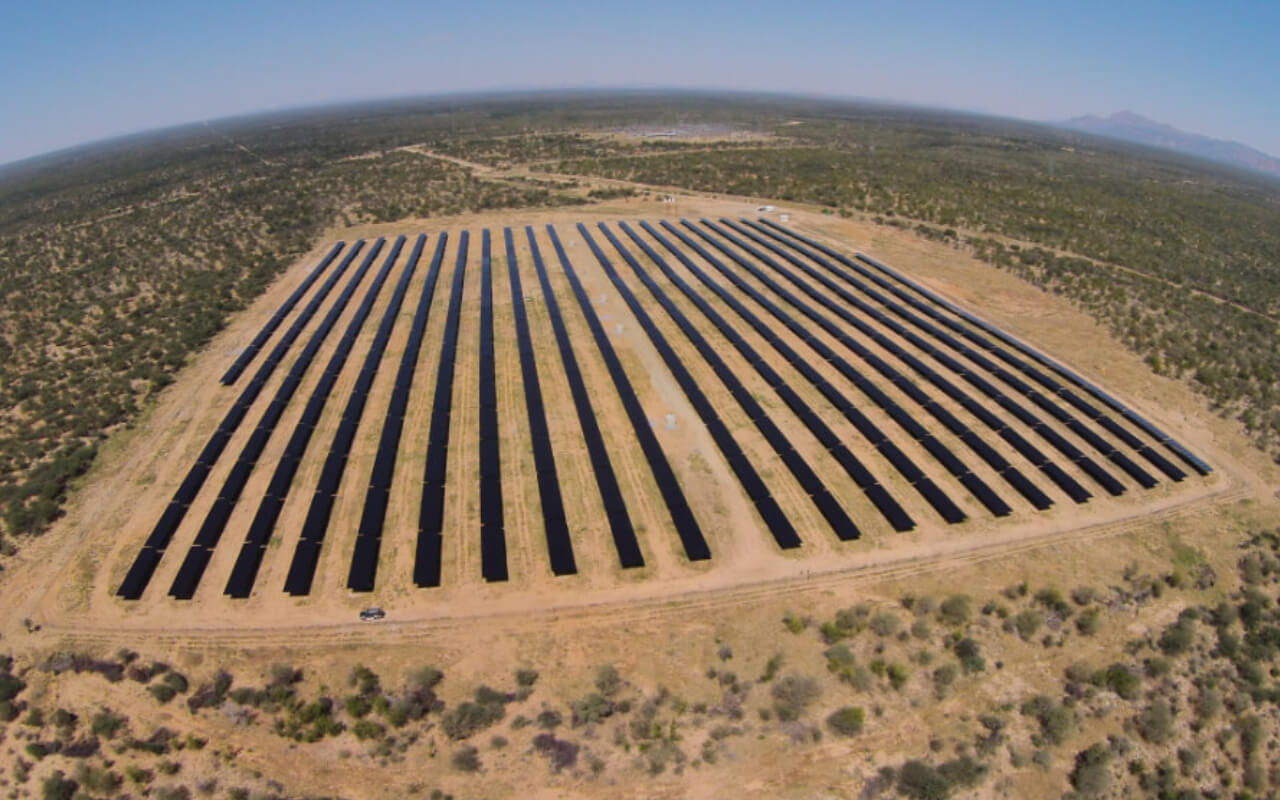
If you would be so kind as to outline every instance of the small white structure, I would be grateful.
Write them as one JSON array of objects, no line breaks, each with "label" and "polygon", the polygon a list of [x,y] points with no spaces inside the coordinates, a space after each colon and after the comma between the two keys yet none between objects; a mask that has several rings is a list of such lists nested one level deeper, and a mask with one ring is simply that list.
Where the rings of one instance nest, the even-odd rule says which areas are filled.
[{"label": "small white structure", "polygon": [[669,413],[665,415],[664,425],[667,430],[676,430],[676,418],[674,414]]},{"label": "small white structure", "polygon": [[779,216],[780,221],[784,223],[789,222],[791,216],[787,213],[780,213]]},{"label": "small white structure", "polygon": [[621,323],[617,323],[615,327],[615,331],[617,335],[622,335],[624,331],[624,325]]}]

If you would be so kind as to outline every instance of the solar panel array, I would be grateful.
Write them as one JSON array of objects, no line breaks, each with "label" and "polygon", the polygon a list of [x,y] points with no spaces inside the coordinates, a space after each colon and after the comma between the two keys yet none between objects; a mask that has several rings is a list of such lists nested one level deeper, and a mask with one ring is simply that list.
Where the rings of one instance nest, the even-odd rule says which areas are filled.
[{"label": "solar panel array", "polygon": [[[379,239],[341,293],[296,360],[242,451],[240,457],[225,480],[171,586],[170,596],[180,599],[191,599],[236,505],[285,408],[298,388],[315,357],[381,250],[385,240]],[[385,261],[312,394],[290,444],[291,449],[286,449],[283,459],[302,458],[311,432],[318,420],[334,384],[373,302],[396,258],[400,242]]]},{"label": "solar panel array", "polygon": [[232,385],[269,339],[311,286],[328,267],[346,245],[340,241],[335,244],[321,261],[302,281],[267,322],[251,342],[237,358],[219,381],[225,385]]},{"label": "solar panel array", "polygon": [[[1161,483],[1139,460],[1176,483],[1188,477],[1160,448],[1205,476],[1211,467],[1134,411],[1075,373],[867,255],[852,256],[770,221],[723,219],[618,225],[627,242],[602,222],[596,228],[617,255],[607,254],[584,223],[575,226],[602,274],[618,294],[780,549],[801,547],[796,498],[802,496],[841,542],[859,538],[877,515],[889,530],[912,531],[918,522],[897,492],[906,491],[949,526],[969,520],[963,501],[1000,518],[1015,511],[960,454],[971,453],[1033,509],[1046,510],[1056,501],[1019,469],[1030,464],[1076,504],[1094,497],[1077,475],[1113,496]],[[652,481],[689,562],[712,557],[704,530],[615,346],[555,228],[545,230],[594,346],[579,354],[532,226],[524,234],[575,415],[620,567],[644,567],[633,502],[622,489],[615,458],[599,424],[600,402],[613,395],[629,425],[609,432],[615,448],[632,436],[650,471],[631,480]],[[482,230],[478,316],[476,486],[451,485],[449,494],[478,497],[480,572],[485,581],[508,581],[508,542],[503,489],[503,460],[509,477],[520,472],[505,448],[526,446],[500,437],[505,413],[526,421],[550,570],[557,577],[578,573],[574,537],[563,489],[550,417],[569,413],[546,405],[515,237],[503,230],[506,270],[524,406],[521,416],[513,394],[500,403],[491,236]],[[116,593],[124,599],[140,599],[218,459],[272,375],[323,305],[330,303],[249,435],[194,535],[169,589],[172,598],[191,599],[277,426],[315,359],[384,247],[380,238],[366,252],[360,240],[342,258],[277,342],[219,425],[140,550]],[[406,240],[402,235],[389,250],[315,384],[274,469],[225,583],[226,596],[250,597],[273,538],[294,538],[278,524],[316,428]],[[283,589],[294,596],[310,595],[359,426],[427,240],[417,236],[350,390],[295,542]],[[458,237],[426,436],[412,580],[419,587],[441,586],[450,444],[459,445],[453,407],[470,233]],[[392,481],[410,407],[414,381],[449,240],[438,235],[387,405],[350,558],[346,588],[360,593],[374,590],[393,489]],[[339,241],[304,278],[219,382],[232,384],[346,247]],[[877,512],[843,502],[842,474]],[[592,386],[579,359],[601,362],[608,383]],[[362,251],[364,259],[331,303],[329,296]],[[725,409],[735,407],[751,426],[732,428]],[[760,471],[776,458],[789,480]],[[660,318],[673,325],[678,337],[664,335]],[[1098,463],[1097,454],[1119,470],[1120,478]],[[778,398],[780,406],[765,406],[759,393]],[[717,379],[705,384],[695,376],[706,370]],[[460,546],[469,534],[447,534]],[[643,285],[651,305],[631,287]],[[1029,440],[1048,442],[1047,453]]]},{"label": "solar panel array", "polygon": [[509,227],[503,231],[513,314],[516,328],[517,345],[539,495],[552,571],[557,575],[573,574],[577,572],[552,444],[543,402],[534,349],[531,337],[512,232]]}]

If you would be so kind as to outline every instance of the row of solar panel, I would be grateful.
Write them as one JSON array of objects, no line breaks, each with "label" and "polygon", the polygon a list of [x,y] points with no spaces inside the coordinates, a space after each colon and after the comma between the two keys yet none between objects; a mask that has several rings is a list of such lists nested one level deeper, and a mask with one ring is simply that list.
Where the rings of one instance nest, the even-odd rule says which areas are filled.
[{"label": "row of solar panel", "polygon": [[454,374],[470,232],[464,231],[460,237],[440,353],[428,440],[425,472],[419,514],[418,538],[415,555],[414,582],[419,587],[440,586],[445,487]]},{"label": "row of solar panel", "polygon": [[[905,318],[916,320],[918,325],[979,366],[1068,425],[1092,446],[1126,472],[1146,489],[1158,484],[1156,479],[1135,464],[1126,456],[1024,381],[945,332],[911,314],[902,307],[846,275],[846,279]],[[1141,454],[1175,481],[1185,479],[1185,474],[1170,462],[1144,446],[1142,442],[1102,413],[1027,364],[971,332],[959,324],[854,263],[849,262],[857,270],[933,318],[943,322],[1048,386],[1088,414],[1091,419]],[[985,394],[993,397],[1023,422],[1034,427],[1040,424],[1034,416],[1006,398],[988,382],[970,370],[965,369],[965,377]],[[1107,484],[1114,486],[1119,484],[1108,476]],[[1098,470],[1095,464],[1091,464],[1092,471]]]},{"label": "row of solar panel", "polygon": [[[858,258],[910,288],[936,305],[946,309],[1075,383],[1150,435],[1202,475],[1210,474],[1212,468],[1172,439],[1165,433],[1099,387],[998,328],[938,296],[885,265],[859,253]],[[1025,362],[998,348],[952,320],[886,282],[886,288],[893,287],[896,295],[922,310],[930,308],[934,317],[957,330],[973,336],[972,340],[1020,370],[1094,419],[1101,419],[1101,413],[1053,378],[1038,371]],[[856,268],[855,264],[831,248],[770,221],[761,220],[765,225],[805,242]],[[1132,438],[1121,437],[1133,448]],[[1164,465],[1154,461],[1157,467],[1165,471]],[[1113,427],[1104,425],[1114,434]]]},{"label": "row of solar panel", "polygon": [[[1158,483],[1152,476],[1063,410],[1041,395],[1024,382],[940,329],[894,302],[813,252],[755,223],[746,220],[747,225],[802,253],[905,319],[1000,379],[1008,385],[1044,407],[1130,475],[1146,489]],[[880,311],[847,292],[790,255],[786,256],[852,305],[875,317],[887,327],[947,366],[1035,431],[1099,482],[1112,496],[1124,493],[1124,487],[1104,470],[1028,411],[1021,407],[979,374],[957,362]],[[998,434],[1039,467],[1048,461],[1043,454],[1010,428],[1000,427]],[[1070,496],[1087,498],[1088,494],[1078,484],[1061,486]],[[862,274],[884,282],[854,263],[853,268]],[[898,355],[918,369],[918,359]],[[752,234],[748,235],[773,249],[777,248]],[[726,221],[737,230],[741,227]],[[1174,475],[1182,475],[1174,467]]]},{"label": "row of solar panel", "polygon": [[[764,360],[709,304],[699,293],[671,269],[670,265],[625,223],[619,225],[663,272],[717,328],[773,389],[881,512],[895,530],[904,531],[914,528],[915,522],[878,482],[868,469],[853,455],[834,432]],[[713,282],[685,255],[655,230],[646,225],[646,230],[740,315],[813,384],[826,383],[816,371],[735,298]],[[830,399],[840,394],[829,384],[819,389]],[[819,501],[831,505],[830,495],[825,492],[816,496]],[[749,393],[739,385],[735,392],[749,399]]]},{"label": "row of solar panel", "polygon": [[[611,263],[583,225],[579,222],[578,230],[617,289],[669,369],[734,471],[780,547],[787,549],[800,546],[801,541],[792,524],[780,508],[711,403],[674,350],[625,283],[618,276]],[[725,370],[718,370],[720,377],[730,385],[737,379]],[[778,438],[769,442],[778,451]],[[795,466],[793,461],[786,464],[789,468]],[[757,417],[757,426],[764,430]]]},{"label": "row of solar panel", "polygon": [[[202,524],[170,591],[170,595],[178,599],[191,599],[213,551],[219,542],[228,520],[279,419],[279,414],[271,412],[270,407],[243,448],[239,460],[228,475],[212,508]],[[272,406],[282,409],[287,406],[318,351],[359,286],[385,242],[379,238],[310,338],[274,397]],[[353,329],[357,332],[394,259],[394,252],[383,266],[368,296],[351,324],[308,402],[308,409],[317,419],[332,388],[339,370],[354,343]],[[300,459],[315,423],[300,422],[291,441]]]},{"label": "row of solar panel", "polygon": [[[299,464],[334,386],[367,316],[403,246],[402,236],[397,239],[380,272],[354,317],[311,395],[270,483],[235,563],[224,591],[229,596],[240,598],[248,597]],[[370,364],[371,359],[380,357],[397,310],[420,253],[422,241],[421,236],[401,277],[357,383],[357,389],[350,396],[322,474],[322,483],[333,488],[330,492],[316,492],[304,524],[304,541],[319,542],[323,537],[330,509],[317,509],[317,504],[331,504],[333,492],[340,481],[343,467],[361,415],[371,379],[368,373],[376,373],[377,363]],[[287,580],[287,588],[309,587],[312,574],[299,570],[300,550],[296,549]]]},{"label": "row of solar panel", "polygon": [[220,382],[225,385],[232,385],[311,286],[328,267],[345,246],[345,242],[338,241],[321,261],[304,279],[277,310],[221,378]]},{"label": "row of solar panel", "polygon": [[544,528],[552,570],[555,575],[575,574],[577,570],[562,498],[559,487],[559,479],[550,439],[524,299],[512,231],[506,227],[504,234],[509,285],[525,401]]},{"label": "row of solar panel", "polygon": [[[595,416],[593,408],[538,245],[531,225],[525,231],[534,265],[582,432],[621,566],[625,569],[644,566],[644,560]],[[526,319],[518,275],[512,254],[512,290],[521,317]],[[535,461],[537,459],[539,431],[530,427],[534,434]],[[538,466],[539,482],[548,470]],[[524,346],[521,342],[521,359],[525,357]],[[542,403],[540,394],[537,403],[540,412]],[[537,365],[530,359],[535,374]],[[531,420],[535,412],[530,410]],[[555,494],[559,498],[558,485]]]},{"label": "row of solar panel", "polygon": [[508,580],[502,498],[500,450],[498,421],[492,292],[491,243],[490,231],[486,229],[482,233],[479,355],[479,451],[482,575],[489,582]]},{"label": "row of solar panel", "polygon": [[[1040,451],[953,384],[906,351],[890,338],[816,292],[810,293],[900,360],[932,383],[1008,442],[1020,453],[1040,469],[1076,502],[1086,502],[1092,495],[1061,469],[1045,470],[1048,460]],[[921,348],[979,387],[990,385],[904,327],[875,308],[835,286],[787,252],[779,250],[754,235],[747,233],[753,239],[780,253],[818,279],[853,305],[911,343]],[[907,378],[874,355],[863,357],[919,404],[927,403],[927,396]],[[1037,508],[1042,510],[1052,504],[1051,499],[1018,473],[1005,474],[1005,468],[987,461]],[[820,258],[789,242],[785,242],[821,264]],[[959,435],[969,429],[960,425],[952,430]],[[1120,486],[1108,477],[1112,485]],[[800,283],[793,275],[792,280]]]},{"label": "row of solar panel", "polygon": [[254,401],[287,352],[355,258],[363,250],[364,240],[359,240],[352,247],[266,358],[202,451],[171,503],[159,520],[117,591],[117,596],[131,600],[139,599],[147,587],[164,552],[215,463]]},{"label": "row of solar panel", "polygon": [[[711,553],[704,536],[629,380],[576,273],[553,226],[547,225],[546,230],[556,252],[566,278],[595,341],[660,492],[679,536],[687,558],[692,561],[709,560]],[[602,487],[602,496],[607,514],[616,533],[627,512],[620,493]],[[539,269],[539,277],[549,301],[554,298],[544,269]],[[588,444],[603,456],[605,452],[598,435],[588,437]],[[586,392],[579,374],[577,379],[570,378],[572,388],[577,385],[577,394],[585,400]],[[567,334],[558,335],[562,354],[569,353]],[[558,328],[563,332],[563,323],[557,310],[553,318]],[[595,426],[584,424],[584,435]],[[578,417],[583,418],[584,410],[580,404]],[[606,456],[596,461],[607,463]]]},{"label": "row of solar panel", "polygon": [[[914,369],[922,365],[882,332],[833,302],[797,276],[749,244],[704,220],[705,225],[754,255],[814,299]],[[937,412],[942,407],[928,405],[929,397],[910,380],[862,345],[815,312],[814,316],[827,331],[939,420],[948,423]],[[957,435],[969,432],[969,437],[960,437],[1036,508],[1043,510],[1052,504],[1052,500],[1006,462],[992,458],[993,450],[952,417],[950,421],[958,425]],[[883,392],[863,378],[853,378],[861,390],[925,447],[936,449],[925,430]],[[968,410],[974,411],[1003,438],[1004,424],[939,375],[930,370],[924,375]],[[1046,474],[1061,486],[1068,495],[1080,502],[1090,496],[1061,470],[1047,470]],[[1042,468],[1047,459],[1022,438],[1012,433],[1007,439],[1034,463]],[[990,500],[994,493],[989,490],[976,496]],[[883,322],[893,322],[882,315],[868,314]],[[877,311],[864,305],[858,310]],[[798,266],[805,267],[801,261],[791,260]],[[791,254],[775,250],[787,258]],[[785,294],[795,302],[794,295]],[[997,497],[999,504],[1008,507]]]},{"label": "row of solar panel", "polygon": [[[876,399],[882,406],[891,401],[874,384],[828,346],[809,329],[749,284],[704,248],[668,222],[662,222],[664,227],[716,268],[736,287],[763,307],[869,397]],[[883,449],[893,461],[904,465],[910,462],[897,457],[899,452],[877,426],[865,417],[847,397],[800,360],[788,358],[789,362],[805,374],[815,386],[872,445]],[[967,488],[976,489],[975,496],[996,516],[1006,516],[1012,509],[937,440],[923,439],[922,444],[934,454],[942,457],[943,462]],[[823,316],[759,272],[718,241],[689,225],[695,233],[759,277],[803,313],[856,352],[865,356],[868,352]],[[732,295],[721,289],[646,222],[643,227],[686,263],[697,276],[743,314],[750,314]],[[855,475],[854,479],[884,512],[887,497],[881,488],[868,485],[873,479],[868,475],[861,480]],[[949,500],[932,491],[932,484],[916,485],[936,506],[946,510]],[[759,323],[758,331],[777,346],[782,342],[770,326]],[[922,473],[911,464],[905,477],[919,477]],[[919,400],[923,393],[917,393],[915,399]],[[894,524],[906,524],[906,519]]]},{"label": "row of solar panel", "polygon": [[[810,378],[814,386],[838,408],[841,412],[922,497],[948,522],[954,524],[967,518],[963,511],[904,453],[831,384],[814,371]],[[762,304],[778,319],[817,352],[828,360],[867,395],[891,406],[893,402],[863,375],[837,356],[810,330],[776,304],[771,302],[703,248],[666,221],[664,226],[697,252],[755,301]],[[773,289],[794,306],[861,354],[868,353],[842,331],[762,273],[751,263],[716,239],[687,223],[688,228]],[[890,512],[891,521],[897,526],[906,524],[905,511]],[[998,515],[1008,514],[1009,508],[997,499],[989,508]],[[802,369],[802,360],[793,355],[788,361],[798,369]],[[872,496],[878,507],[885,511],[885,498]],[[881,494],[883,490],[868,486],[869,495]],[[996,495],[988,491],[980,496],[989,500]]]}]

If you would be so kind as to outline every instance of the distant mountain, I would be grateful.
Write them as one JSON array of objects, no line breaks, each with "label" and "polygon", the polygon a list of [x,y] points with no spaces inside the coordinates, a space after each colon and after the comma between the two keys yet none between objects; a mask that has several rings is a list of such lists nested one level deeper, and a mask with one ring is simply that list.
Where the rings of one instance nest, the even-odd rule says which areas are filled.
[{"label": "distant mountain", "polygon": [[1234,166],[1253,170],[1280,177],[1280,160],[1238,142],[1216,139],[1202,135],[1184,132],[1169,125],[1157,122],[1130,111],[1121,111],[1106,117],[1088,115],[1074,118],[1061,123],[1064,127],[1085,132],[1167,149]]}]

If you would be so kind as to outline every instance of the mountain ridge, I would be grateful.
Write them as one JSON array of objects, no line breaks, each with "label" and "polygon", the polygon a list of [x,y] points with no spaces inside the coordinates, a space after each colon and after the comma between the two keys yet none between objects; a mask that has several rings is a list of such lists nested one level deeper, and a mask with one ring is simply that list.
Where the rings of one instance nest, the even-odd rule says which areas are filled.
[{"label": "mountain ridge", "polygon": [[1070,129],[1175,151],[1220,163],[1248,169],[1275,177],[1280,177],[1280,159],[1238,142],[1214,138],[1200,134],[1183,131],[1170,125],[1152,120],[1130,110],[1124,110],[1105,116],[1090,114],[1072,118],[1059,123],[1063,127]]}]

